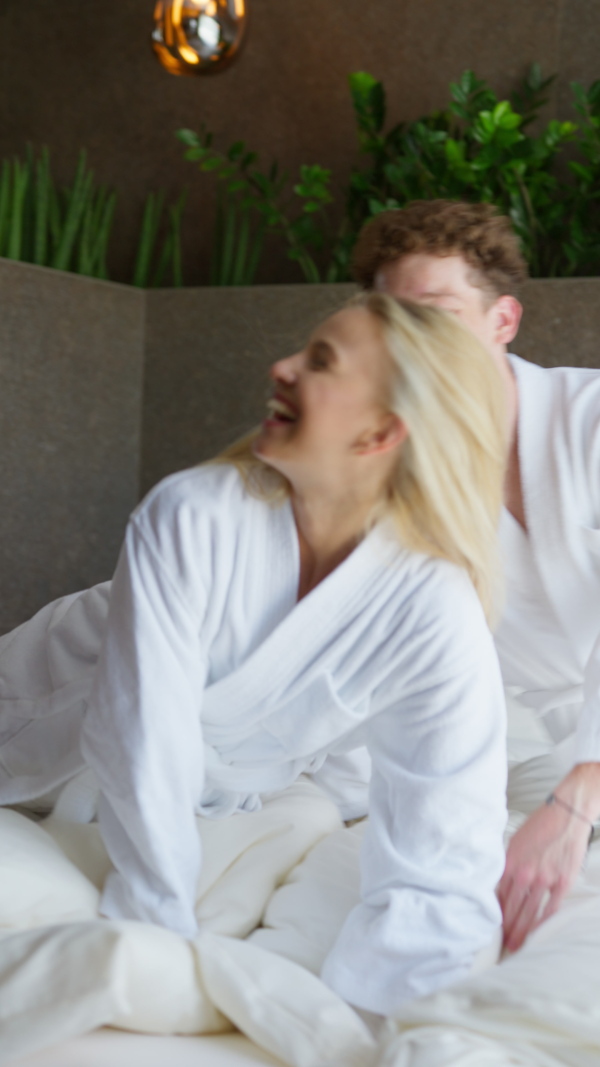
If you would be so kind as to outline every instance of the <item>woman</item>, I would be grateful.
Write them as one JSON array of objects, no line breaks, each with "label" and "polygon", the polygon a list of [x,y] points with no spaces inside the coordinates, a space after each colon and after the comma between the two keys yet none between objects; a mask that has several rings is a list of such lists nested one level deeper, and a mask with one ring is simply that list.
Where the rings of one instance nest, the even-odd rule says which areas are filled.
[{"label": "woman", "polygon": [[363,852],[362,903],[350,915],[325,967],[325,979],[351,1003],[378,1013],[465,974],[476,952],[492,939],[500,921],[494,889],[503,867],[505,763],[502,689],[485,614],[493,600],[495,529],[500,506],[504,452],[504,396],[493,362],[473,338],[445,314],[371,293],[324,322],[303,351],[274,365],[268,415],[259,430],[216,462],[168,478],[148,495],[130,521],[113,584],[56,602],[0,643],[0,802],[17,803],[61,783],[87,765],[100,781],[97,820],[115,869],[104,887],[103,914],[159,923],[190,938],[197,933],[193,899],[202,861],[194,814],[222,816],[260,806],[260,795],[284,788],[304,772],[327,776],[327,763],[366,744],[373,763],[369,827]]}]

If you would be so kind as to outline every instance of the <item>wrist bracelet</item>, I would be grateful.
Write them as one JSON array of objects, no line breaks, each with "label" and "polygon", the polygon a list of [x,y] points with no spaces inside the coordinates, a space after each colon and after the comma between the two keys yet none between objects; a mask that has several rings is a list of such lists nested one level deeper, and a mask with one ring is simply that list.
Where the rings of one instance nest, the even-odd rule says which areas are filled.
[{"label": "wrist bracelet", "polygon": [[590,828],[590,834],[588,842],[588,848],[593,839],[595,830],[594,823],[568,803],[558,796],[552,791],[545,800],[545,804],[549,806],[556,804],[560,806],[573,816],[588,824]]}]

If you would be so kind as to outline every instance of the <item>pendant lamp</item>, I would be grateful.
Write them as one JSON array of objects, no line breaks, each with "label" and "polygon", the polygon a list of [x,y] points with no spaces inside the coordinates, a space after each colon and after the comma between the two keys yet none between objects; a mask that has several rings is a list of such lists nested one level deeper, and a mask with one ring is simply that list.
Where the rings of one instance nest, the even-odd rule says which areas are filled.
[{"label": "pendant lamp", "polygon": [[247,0],[157,0],[154,13],[154,29],[152,35],[152,47],[159,61],[166,70],[175,75],[195,75],[220,71],[232,61],[239,51],[247,26]]}]

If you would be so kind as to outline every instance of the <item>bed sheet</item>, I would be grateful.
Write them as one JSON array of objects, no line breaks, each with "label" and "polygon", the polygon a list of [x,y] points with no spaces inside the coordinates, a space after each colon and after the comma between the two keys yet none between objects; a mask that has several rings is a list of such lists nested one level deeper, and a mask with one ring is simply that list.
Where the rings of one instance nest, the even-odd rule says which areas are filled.
[{"label": "bed sheet", "polygon": [[[135,923],[112,924],[97,918],[97,898],[104,871],[92,827],[41,827],[0,811],[0,851],[3,857],[0,903],[5,895],[5,932],[0,907],[0,990],[0,1061],[28,1067],[138,1067],[192,1067],[279,1067],[484,1067],[597,1067],[600,1062],[600,840],[592,844],[581,878],[558,913],[533,934],[520,952],[480,971],[454,986],[410,1004],[373,1037],[360,1017],[319,980],[322,958],[358,893],[361,825],[346,829],[305,783],[256,814],[226,822],[208,849],[207,878],[199,909],[210,930],[190,945],[169,932]],[[561,751],[553,749],[510,768],[511,833],[560,778]],[[18,882],[9,885],[12,855]],[[248,936],[260,913],[260,927]],[[40,1031],[32,1041],[33,1022]]]},{"label": "bed sheet", "polygon": [[106,1027],[87,1036],[69,1041],[14,1062],[15,1067],[166,1067],[227,1067],[282,1067],[282,1062],[256,1046],[241,1034],[194,1037],[158,1036],[123,1033]]}]

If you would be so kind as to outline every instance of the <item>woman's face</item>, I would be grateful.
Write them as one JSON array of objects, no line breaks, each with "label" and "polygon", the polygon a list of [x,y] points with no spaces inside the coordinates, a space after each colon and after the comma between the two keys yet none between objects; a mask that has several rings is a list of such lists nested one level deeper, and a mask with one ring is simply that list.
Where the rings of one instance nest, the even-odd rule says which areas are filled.
[{"label": "woman's face", "polygon": [[274,386],[266,417],[254,446],[255,454],[288,477],[293,486],[330,483],[340,489],[356,472],[360,457],[374,454],[395,418],[385,408],[386,387],[390,372],[390,358],[385,350],[378,323],[365,308],[350,308],[337,313],[325,321],[313,334],[303,350],[274,364],[269,372]]}]

